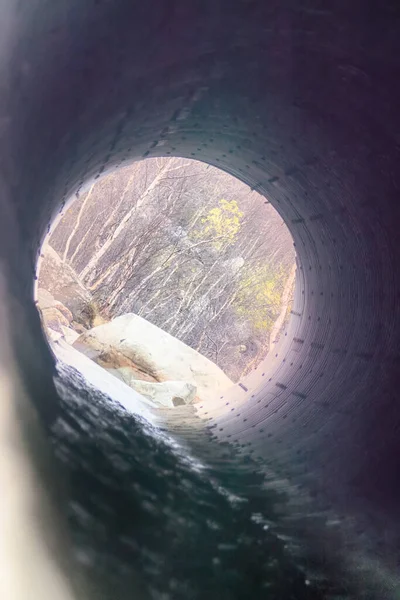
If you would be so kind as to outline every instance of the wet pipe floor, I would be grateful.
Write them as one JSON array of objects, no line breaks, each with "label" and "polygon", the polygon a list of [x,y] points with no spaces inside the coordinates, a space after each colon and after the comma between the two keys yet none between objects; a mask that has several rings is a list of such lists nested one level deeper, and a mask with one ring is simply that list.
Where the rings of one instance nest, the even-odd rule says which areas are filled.
[{"label": "wet pipe floor", "polygon": [[[301,600],[348,597],[345,585],[321,573],[325,565],[307,557],[301,545],[279,532],[279,507],[286,499],[268,488],[266,475],[258,467],[256,462],[239,455],[231,446],[214,443],[212,433],[196,415],[193,406],[155,410],[158,425],[150,424],[143,417],[131,413],[93,386],[73,367],[59,362],[56,384],[61,398],[62,413],[51,433],[57,462],[67,481],[67,508],[75,556],[90,583],[96,598],[122,600],[133,598],[165,600],[170,599],[212,599],[227,600],[269,598]],[[314,580],[308,573],[318,574]]]}]

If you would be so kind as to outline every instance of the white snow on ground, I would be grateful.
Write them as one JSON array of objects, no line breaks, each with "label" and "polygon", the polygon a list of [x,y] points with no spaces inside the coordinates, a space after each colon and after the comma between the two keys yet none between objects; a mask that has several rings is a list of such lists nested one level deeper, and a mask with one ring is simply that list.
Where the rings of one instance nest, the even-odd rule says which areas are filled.
[{"label": "white snow on ground", "polygon": [[157,425],[159,421],[151,408],[157,408],[157,405],[134,390],[123,382],[112,375],[93,361],[60,339],[60,340],[51,344],[53,350],[57,358],[64,363],[71,366],[81,373],[88,382],[102,392],[120,404],[128,411],[142,417],[152,424]]}]

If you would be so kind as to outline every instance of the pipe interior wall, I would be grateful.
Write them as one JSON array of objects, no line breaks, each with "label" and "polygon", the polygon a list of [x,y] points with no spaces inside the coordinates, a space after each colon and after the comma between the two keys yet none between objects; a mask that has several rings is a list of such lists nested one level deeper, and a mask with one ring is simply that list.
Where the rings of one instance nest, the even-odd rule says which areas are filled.
[{"label": "pipe interior wall", "polygon": [[0,253],[12,298],[13,339],[19,367],[43,416],[55,410],[45,400],[44,385],[51,387],[52,359],[42,336],[31,298],[35,264],[44,236],[71,197],[79,194],[94,180],[128,162],[153,156],[180,156],[198,159],[225,170],[264,194],[286,221],[295,242],[298,263],[296,295],[287,332],[274,353],[240,387],[198,410],[200,416],[215,425],[219,440],[232,442],[308,490],[317,501],[341,514],[360,514],[378,542],[392,552],[398,542],[400,461],[399,445],[400,407],[398,400],[400,355],[399,286],[399,160],[400,126],[398,73],[400,65],[399,6],[389,0],[362,5],[341,0],[322,2],[226,0],[192,2],[71,0],[22,2],[3,0],[0,30],[1,241]]}]

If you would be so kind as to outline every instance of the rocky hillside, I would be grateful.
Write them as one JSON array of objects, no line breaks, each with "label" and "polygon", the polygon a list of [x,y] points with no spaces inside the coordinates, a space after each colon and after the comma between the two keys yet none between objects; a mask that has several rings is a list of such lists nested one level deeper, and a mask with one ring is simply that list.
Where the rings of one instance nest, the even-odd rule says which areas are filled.
[{"label": "rocky hillside", "polygon": [[[62,269],[54,264],[59,261],[77,277],[77,287],[64,286],[65,293],[79,299],[80,310],[98,311],[105,320],[128,313],[134,313],[148,320],[206,356],[218,365],[234,380],[260,361],[268,349],[270,332],[282,314],[282,298],[293,278],[294,253],[292,240],[282,220],[266,199],[237,180],[217,169],[196,161],[164,158],[141,161],[108,176],[93,185],[73,202],[48,239],[49,252],[56,251],[53,255],[53,267],[43,262],[39,285],[48,289],[52,269],[55,285]],[[81,287],[85,290],[86,300],[81,303]],[[290,305],[290,293],[286,293],[286,303]],[[65,306],[73,300],[63,298]]]}]

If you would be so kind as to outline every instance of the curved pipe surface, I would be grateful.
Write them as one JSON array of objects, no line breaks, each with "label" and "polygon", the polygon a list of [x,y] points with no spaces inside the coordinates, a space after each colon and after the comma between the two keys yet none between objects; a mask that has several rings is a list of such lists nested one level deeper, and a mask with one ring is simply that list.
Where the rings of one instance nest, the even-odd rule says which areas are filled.
[{"label": "curved pipe surface", "polygon": [[356,516],[360,532],[366,530],[375,550],[393,566],[398,559],[400,489],[399,408],[398,397],[400,355],[399,286],[399,137],[400,131],[398,73],[400,65],[399,8],[389,0],[364,6],[348,2],[219,0],[139,3],[131,0],[71,0],[22,2],[3,0],[0,30],[1,239],[0,254],[12,301],[13,339],[17,362],[38,408],[47,419],[55,408],[44,388],[51,388],[52,359],[43,339],[32,301],[32,282],[40,246],[49,226],[68,200],[95,179],[129,161],[150,156],[183,156],[208,162],[233,174],[267,197],[285,219],[295,243],[298,260],[296,296],[288,329],[276,352],[227,397],[199,408],[199,417],[210,420],[220,441],[230,441],[309,493],[315,503],[342,516]]}]

